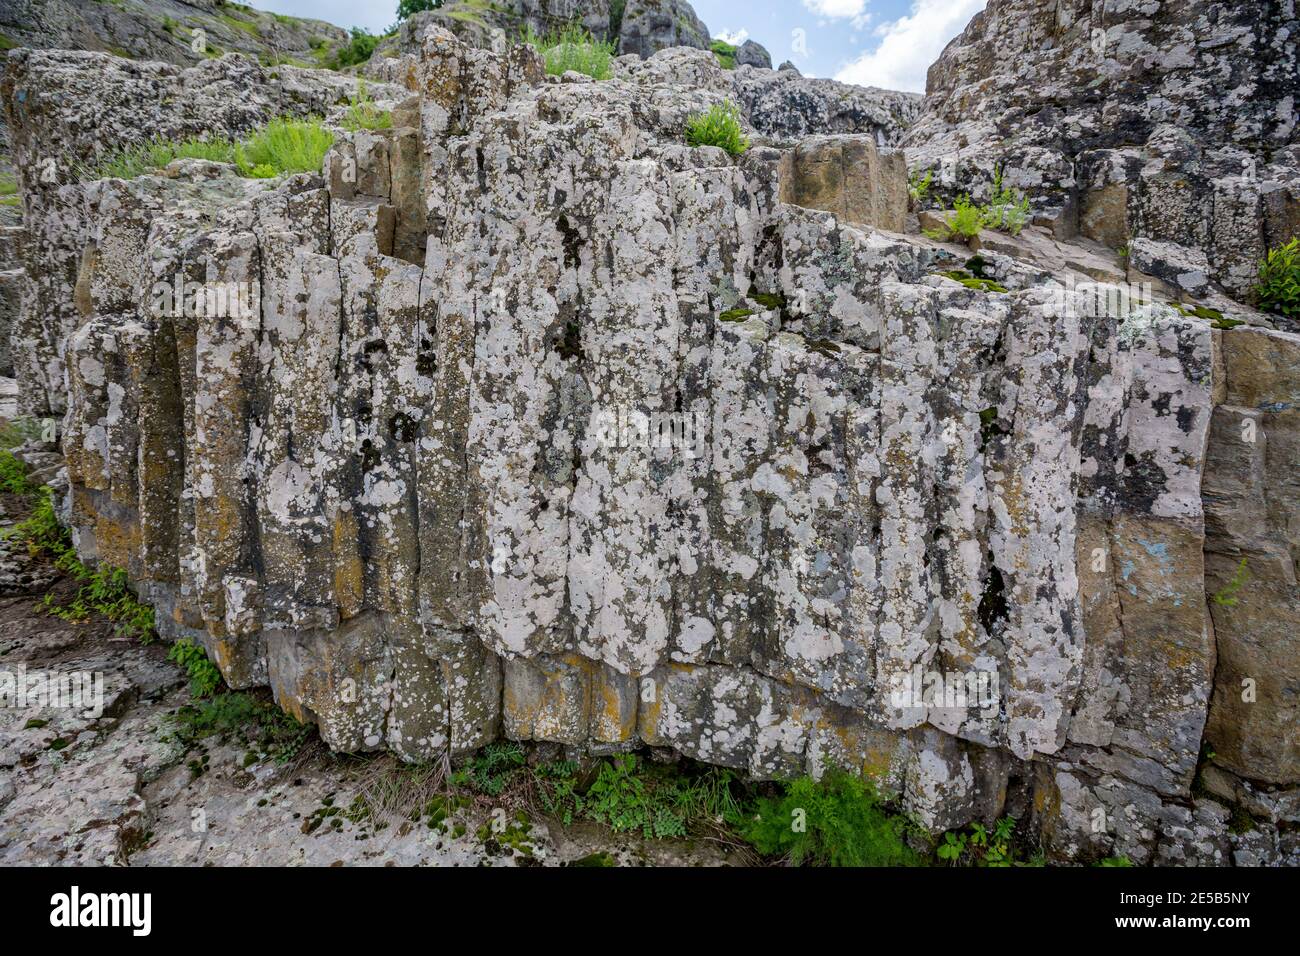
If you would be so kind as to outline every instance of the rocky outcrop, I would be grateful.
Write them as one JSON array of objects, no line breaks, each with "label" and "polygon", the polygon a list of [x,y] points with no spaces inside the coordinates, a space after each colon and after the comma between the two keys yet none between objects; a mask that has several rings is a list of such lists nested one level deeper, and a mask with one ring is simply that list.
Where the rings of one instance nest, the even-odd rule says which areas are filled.
[{"label": "rocky outcrop", "polygon": [[709,31],[686,0],[626,0],[619,35],[618,53],[625,55],[637,55],[644,59],[661,50],[676,47],[689,47],[708,50],[710,43]]},{"label": "rocky outcrop", "polygon": [[1295,2],[1105,3],[1089,0],[1044,4],[1029,0],[992,0],[929,70],[925,111],[906,139],[912,166],[934,168],[940,194],[967,192],[986,199],[995,167],[1003,166],[1006,182],[1029,193],[1039,217],[1065,236],[1078,232],[1116,248],[1129,245],[1144,274],[1171,294],[1202,298],[1213,284],[1239,300],[1248,296],[1264,251],[1287,242],[1300,228],[1300,151],[1296,128],[1297,62]]},{"label": "rocky outcrop", "polygon": [[7,46],[47,49],[102,51],[126,58],[189,65],[226,52],[241,52],[267,63],[297,62],[301,65],[313,64],[315,50],[348,42],[348,32],[323,21],[275,15],[219,0],[197,0],[150,2],[135,0],[107,3],[96,0],[8,0],[0,11],[0,40],[8,40]]},{"label": "rocky outcrop", "polygon": [[[62,414],[65,408],[64,353],[67,338],[84,318],[85,290],[77,287],[83,252],[88,241],[79,169],[95,159],[153,137],[168,138],[238,136],[278,116],[321,114],[355,95],[357,81],[335,73],[291,67],[265,68],[245,57],[231,55],[186,69],[163,63],[141,63],[91,52],[18,50],[10,54],[0,89],[11,130],[11,148],[26,211],[21,255],[26,268],[24,305],[12,332],[17,374],[27,411],[35,415]],[[99,247],[111,246],[118,234],[98,238]],[[376,96],[384,96],[385,87],[371,84]],[[120,254],[130,256],[139,247],[127,246]]]},{"label": "rocky outcrop", "polygon": [[[240,64],[113,75],[116,98],[85,97],[108,57],[18,54],[2,85],[33,218],[28,274],[50,277],[24,317],[45,361],[26,381],[54,397],[54,368],[67,377],[64,430],[74,540],[84,557],[123,567],[157,609],[161,632],[202,642],[234,688],[266,685],[337,750],[388,749],[411,761],[471,750],[499,736],[602,751],[660,746],[767,779],[846,766],[869,775],[933,833],[1010,812],[1030,821],[1052,859],[1181,863],[1275,862],[1295,853],[1282,830],[1298,786],[1293,727],[1296,336],[1255,324],[1225,330],[1165,302],[1159,288],[1120,302],[1096,284],[1087,246],[1045,264],[992,242],[974,260],[907,230],[905,168],[885,109],[877,127],[731,155],[683,143],[686,119],[762,77],[801,78],[743,67],[730,75],[709,52],[679,49],[619,61],[614,81],[546,77],[531,47],[484,51],[437,30],[424,35],[391,129],[337,133],[321,174],[245,181],[220,164],[176,163],[162,176],[41,186],[42,157],[74,155],[136,123],[251,122],[270,107],[219,82]],[[290,73],[268,86],[281,108],[324,110],[344,91]],[[1226,801],[1260,809],[1259,836],[1230,833]],[[184,113],[159,114],[157,93],[198,88]],[[204,291],[201,308],[175,305],[187,282]],[[100,123],[70,122],[92,99]],[[953,280],[960,266],[995,284]]]},{"label": "rocky outcrop", "polygon": [[736,66],[749,66],[761,69],[772,69],[772,57],[765,47],[752,40],[747,40],[738,47],[735,54]]}]

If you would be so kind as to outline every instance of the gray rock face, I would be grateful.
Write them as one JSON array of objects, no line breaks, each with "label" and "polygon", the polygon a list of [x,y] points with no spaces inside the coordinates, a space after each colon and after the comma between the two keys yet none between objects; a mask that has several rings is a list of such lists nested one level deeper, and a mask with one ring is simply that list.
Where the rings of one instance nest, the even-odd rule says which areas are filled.
[{"label": "gray rock face", "polygon": [[762,69],[772,69],[772,57],[765,47],[753,40],[747,40],[737,48],[735,59],[737,66],[744,65]]},{"label": "gray rock face", "polygon": [[242,52],[266,62],[312,61],[313,51],[322,44],[335,45],[348,42],[348,31],[319,20],[281,17],[240,5],[203,0],[106,3],[95,0],[7,0],[0,12],[0,34],[14,45],[28,48],[100,51],[131,59],[162,61],[188,66],[224,52]]},{"label": "gray rock face", "polygon": [[[80,201],[77,166],[152,137],[173,138],[240,135],[280,115],[321,114],[354,95],[357,81],[335,73],[284,66],[269,70],[244,57],[231,55],[186,68],[163,63],[142,63],[91,52],[18,50],[9,55],[0,89],[11,130],[11,149],[27,214],[22,255],[27,274],[23,308],[12,332],[17,374],[26,408],[33,415],[62,414],[65,408],[63,351],[67,336],[80,324],[84,299],[76,290],[85,237],[81,213],[68,214]],[[372,84],[379,97],[387,88]]]},{"label": "gray rock face", "polygon": [[736,99],[743,107],[755,128],[777,141],[785,143],[794,142],[808,136],[832,133],[874,133],[880,145],[898,145],[920,113],[923,98],[918,95],[840,83],[834,80],[805,78],[796,70],[775,71],[739,65],[733,74]]},{"label": "gray rock face", "polygon": [[[1098,293],[1085,249],[1063,251],[1047,268],[1007,244],[982,247],[980,266],[1003,292],[954,281],[952,248],[906,232],[906,176],[899,154],[881,146],[902,124],[878,99],[871,128],[732,155],[683,144],[685,120],[711,104],[802,78],[744,67],[729,75],[709,52],[679,48],[620,61],[612,82],[549,78],[528,46],[493,54],[438,30],[425,34],[392,130],[338,132],[321,174],[246,181],[216,163],[176,163],[161,177],[41,185],[42,158],[83,153],[105,136],[127,141],[134,123],[253,123],[264,99],[220,84],[237,63],[113,75],[115,99],[97,95],[108,56],[24,54],[12,58],[2,88],[31,209],[28,273],[51,285],[28,296],[23,328],[41,359],[24,379],[49,407],[62,402],[72,524],[81,554],[125,568],[157,608],[161,631],[202,641],[233,687],[267,686],[337,750],[388,749],[409,760],[471,750],[499,736],[595,748],[664,747],[765,778],[846,766],[867,773],[935,833],[1022,806],[1052,857],[1185,864],[1288,858],[1282,839],[1234,845],[1224,807],[1192,792],[1207,739],[1221,765],[1282,816],[1300,779],[1291,740],[1294,588],[1296,335],[1256,326],[1221,331],[1149,294],[1122,306]],[[168,309],[157,289],[179,278],[225,293],[226,308]],[[288,73],[277,100],[322,110],[347,91]],[[754,96],[745,115],[795,138],[794,120]],[[194,88],[188,112],[160,114],[157,95]],[[1229,589],[1237,554],[1249,556],[1257,585]],[[1250,419],[1257,441],[1238,448],[1231,424]],[[1230,698],[1247,676],[1257,685],[1249,707]]]},{"label": "gray rock face", "polygon": [[632,54],[645,58],[661,50],[676,47],[710,48],[710,37],[708,29],[685,0],[626,0],[619,39],[619,54]]},{"label": "gray rock face", "polygon": [[[1153,276],[1200,298],[1211,283],[1241,300],[1249,295],[1263,253],[1295,236],[1300,218],[1300,155],[1297,151],[1297,45],[1294,4],[1265,2],[1115,3],[1083,0],[1047,5],[1030,0],[992,0],[929,70],[925,111],[905,140],[912,166],[934,169],[936,190],[947,197],[964,191],[985,199],[996,166],[1003,166],[1006,182],[1029,193],[1039,214],[1065,236],[1078,232],[1116,248],[1140,242]],[[1191,286],[1178,279],[1194,274]]]}]

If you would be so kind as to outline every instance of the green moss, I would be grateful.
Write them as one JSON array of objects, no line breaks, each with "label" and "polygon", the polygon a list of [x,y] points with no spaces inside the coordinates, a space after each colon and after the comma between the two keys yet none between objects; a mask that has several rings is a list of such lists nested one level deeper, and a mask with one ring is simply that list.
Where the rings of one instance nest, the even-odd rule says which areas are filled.
[{"label": "green moss", "polygon": [[719,317],[721,321],[728,322],[739,322],[756,314],[756,310],[741,307],[728,310],[721,313]]},{"label": "green moss", "polygon": [[18,43],[2,33],[0,33],[0,52],[10,50],[18,47]]},{"label": "green moss", "polygon": [[613,856],[608,851],[599,851],[569,862],[567,865],[571,867],[595,867],[604,868],[615,867],[617,864]]},{"label": "green moss", "polygon": [[1233,806],[1228,828],[1232,833],[1240,835],[1255,830],[1257,825],[1251,814],[1242,805],[1238,804]]},{"label": "green moss", "polygon": [[779,294],[759,293],[753,293],[747,297],[767,310],[781,310],[785,308],[787,303],[785,297]]},{"label": "green moss", "polygon": [[939,274],[960,283],[968,288],[987,293],[1007,293],[1009,289],[989,279],[975,277],[962,270],[953,270],[940,273]]}]

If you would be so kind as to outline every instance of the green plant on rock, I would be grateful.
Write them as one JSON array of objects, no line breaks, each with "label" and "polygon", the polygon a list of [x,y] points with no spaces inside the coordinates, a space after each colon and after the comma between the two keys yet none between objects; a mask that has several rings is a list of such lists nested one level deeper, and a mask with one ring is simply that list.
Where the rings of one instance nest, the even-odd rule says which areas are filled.
[{"label": "green plant on rock", "polygon": [[338,48],[328,60],[329,68],[339,70],[366,62],[371,59],[376,48],[385,36],[373,34],[359,27],[351,27],[349,40]]},{"label": "green plant on rock", "polygon": [[687,122],[686,135],[688,144],[693,147],[712,146],[721,148],[733,156],[740,156],[750,147],[750,141],[743,131],[739,109],[733,102],[728,101],[715,105],[705,112],[691,117]]},{"label": "green plant on rock", "polygon": [[920,858],[903,842],[910,825],[905,818],[887,813],[870,783],[855,775],[832,770],[819,782],[805,776],[787,784],[783,796],[759,800],[757,814],[745,825],[744,834],[761,854],[785,857],[794,865],[806,863],[835,866],[905,866],[919,864]]},{"label": "green plant on rock", "polygon": [[243,175],[255,178],[268,178],[279,175],[320,171],[325,155],[333,145],[334,135],[324,127],[319,119],[276,119],[235,147],[234,162]]},{"label": "green plant on rock", "polygon": [[1300,237],[1293,237],[1288,243],[1269,251],[1259,270],[1259,281],[1255,288],[1255,298],[1261,310],[1293,319],[1300,318]]},{"label": "green plant on rock", "polygon": [[933,176],[933,170],[926,170],[923,176],[918,168],[909,172],[908,181],[908,191],[915,207],[920,208],[924,207],[928,200]]},{"label": "green plant on rock", "polygon": [[726,70],[734,70],[736,66],[736,56],[738,47],[723,40],[717,39],[712,41],[710,49],[714,54],[722,68]]},{"label": "green plant on rock", "polygon": [[182,638],[174,643],[168,653],[168,659],[182,668],[189,678],[191,694],[196,699],[211,697],[220,688],[223,679],[219,669],[209,659],[205,650],[188,638]]},{"label": "green plant on rock", "polygon": [[589,76],[597,80],[608,80],[612,75],[612,63],[616,53],[615,44],[598,40],[578,24],[570,24],[556,34],[541,38],[530,28],[523,34],[523,42],[533,45],[542,54],[547,74],[558,76],[568,72],[574,72]]},{"label": "green plant on rock", "polygon": [[392,116],[391,111],[380,110],[371,100],[365,80],[360,80],[356,90],[351,99],[348,112],[343,121],[344,128],[352,132],[362,129],[390,129],[392,125]]},{"label": "green plant on rock", "polygon": [[986,227],[1007,232],[1017,237],[1027,222],[1029,215],[1029,200],[1020,191],[1004,186],[1002,166],[995,167],[992,195],[990,202],[982,207],[982,218]]},{"label": "green plant on rock", "polygon": [[971,202],[969,195],[960,195],[954,202],[953,212],[944,222],[948,237],[968,241],[978,236],[985,225],[985,218],[982,209]]},{"label": "green plant on rock", "polygon": [[272,702],[251,692],[232,692],[217,695],[180,707],[173,717],[173,734],[188,749],[198,745],[207,738],[236,738],[246,744],[256,747],[279,763],[286,763],[298,754],[311,736],[313,728],[296,720],[281,710]]},{"label": "green plant on rock", "polygon": [[1248,564],[1248,558],[1243,558],[1239,564],[1232,578],[1219,591],[1212,595],[1212,599],[1215,604],[1222,607],[1235,608],[1239,603],[1239,593],[1245,585],[1249,577]]}]

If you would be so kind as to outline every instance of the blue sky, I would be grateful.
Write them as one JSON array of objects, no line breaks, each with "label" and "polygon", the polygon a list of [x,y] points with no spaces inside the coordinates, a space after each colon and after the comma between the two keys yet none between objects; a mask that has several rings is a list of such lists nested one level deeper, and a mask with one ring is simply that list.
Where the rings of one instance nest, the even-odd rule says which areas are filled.
[{"label": "blue sky", "polygon": [[[923,92],[926,70],[946,45],[984,5],[986,0],[690,0],[714,36],[751,37],[770,49],[775,64],[791,59],[806,75],[832,77],[859,84]],[[396,0],[254,0],[255,7],[276,12],[323,19],[344,26],[361,26],[378,33],[395,20]]]}]

